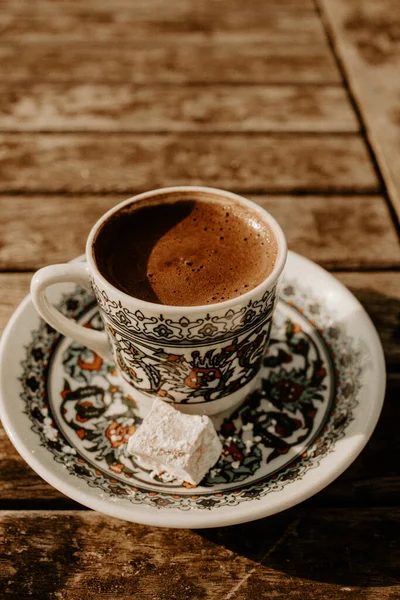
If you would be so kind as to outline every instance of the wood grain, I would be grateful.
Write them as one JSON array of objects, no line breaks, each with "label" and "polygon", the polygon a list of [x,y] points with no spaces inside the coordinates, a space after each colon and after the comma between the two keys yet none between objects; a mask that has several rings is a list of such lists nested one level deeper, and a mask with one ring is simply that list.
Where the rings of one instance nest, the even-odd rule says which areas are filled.
[{"label": "wood grain", "polygon": [[27,597],[63,600],[95,600],[111,598],[128,600],[133,597],[143,600],[186,600],[209,599],[238,600],[248,598],[304,599],[313,600],[343,598],[358,600],[395,600],[400,594],[397,565],[400,557],[397,542],[400,531],[400,509],[329,510],[298,508],[255,523],[221,529],[197,531],[154,528],[123,522],[92,512],[83,511],[53,512],[20,512],[10,511],[1,513],[1,548],[3,559],[0,573],[5,591],[5,598],[15,600]]},{"label": "wood grain", "polygon": [[[380,196],[331,197],[327,200],[322,196],[248,196],[268,210],[278,219],[287,235],[289,247],[328,268],[384,268],[400,266],[400,246],[385,201]],[[4,215],[0,222],[0,270],[33,270],[52,262],[65,262],[83,253],[87,236],[92,226],[101,215],[117,203],[124,200],[127,196],[88,196],[0,196],[0,214]],[[363,242],[368,236],[368,243]]]},{"label": "wood grain", "polygon": [[220,85],[206,86],[169,86],[121,84],[57,84],[16,83],[10,84],[0,84],[0,131],[88,131],[157,132],[161,131],[178,132],[196,131],[231,132],[268,132],[285,131],[308,132],[357,132],[359,127],[344,89],[338,86],[235,86]]},{"label": "wood grain", "polygon": [[[192,0],[180,0],[176,3],[170,5],[162,0],[120,0],[114,0],[111,6],[117,11],[124,9],[134,11],[140,14],[147,11],[150,16],[154,13],[163,15],[166,19],[168,15],[180,13],[186,15],[187,11],[202,10],[212,10],[214,15],[219,10],[224,13],[229,8],[233,11],[241,10],[244,8],[240,0],[218,0],[217,4],[209,0],[203,0],[195,5]],[[48,10],[58,10],[62,13],[63,8],[72,8],[75,4],[78,8],[81,4],[81,0],[38,0],[34,5],[28,0],[16,0],[11,4],[6,0],[0,0],[0,8],[7,7],[9,13],[16,9],[27,7],[32,8],[37,11],[44,12]],[[268,5],[269,8],[285,9],[289,11],[299,9],[300,6],[305,10],[310,10],[314,6],[312,0],[293,0],[269,0]],[[86,0],[85,5],[91,13],[98,10],[102,11],[110,8],[110,4],[108,0]],[[246,5],[250,11],[260,9],[266,6],[263,0],[250,0]]]},{"label": "wood grain", "polygon": [[0,335],[1,335],[9,319],[19,304],[29,292],[30,281],[33,273],[0,273]]},{"label": "wood grain", "polygon": [[249,192],[272,191],[350,191],[373,192],[378,189],[378,182],[362,138],[356,135],[264,134],[253,134],[250,139],[246,134],[125,134],[4,134],[0,135],[0,192],[122,192],[126,193],[171,185],[198,184]]},{"label": "wood grain", "polygon": [[[400,508],[399,454],[400,388],[400,254],[395,229],[368,153],[323,26],[329,31],[360,111],[392,201],[400,214],[399,3],[395,0],[316,0],[325,20],[323,24],[312,0],[178,0],[84,0],[0,0],[0,269],[29,271],[48,263],[67,260],[83,252],[85,239],[93,222],[110,206],[135,192],[171,184],[200,183],[258,195],[252,197],[272,212],[284,226],[290,247],[329,268],[347,270],[336,274],[362,302],[380,331],[389,372],[387,394],[380,421],[368,445],[348,470],[325,490],[299,507],[254,523],[199,532],[145,527],[123,522],[83,509],[43,481],[17,454],[0,425],[0,597],[13,600],[132,600],[271,600],[397,600],[400,596]],[[0,272],[0,331],[28,289],[31,272]]]},{"label": "wood grain", "polygon": [[183,44],[198,36],[210,38],[215,35],[238,36],[249,39],[266,38],[283,44],[293,42],[326,43],[322,27],[311,1],[293,3],[289,10],[287,4],[275,1],[266,3],[261,0],[249,0],[245,5],[237,0],[210,2],[163,2],[151,0],[147,2],[121,3],[91,2],[38,2],[34,4],[15,1],[0,13],[0,32],[3,40],[15,40],[33,43],[46,40],[75,42],[89,39],[93,42],[117,43],[156,37],[158,41],[173,40]]},{"label": "wood grain", "polygon": [[62,42],[55,44],[49,41],[38,44],[0,43],[0,75],[2,81],[67,82],[173,83],[291,83],[336,83],[341,81],[336,65],[325,44],[287,42],[283,44],[270,42],[266,37],[261,41],[226,40],[212,37],[205,40],[195,40],[188,44],[178,42],[161,44],[151,38],[139,42],[132,39],[129,43],[112,45]]},{"label": "wood grain", "polygon": [[351,87],[366,125],[367,131],[385,181],[391,199],[400,220],[400,32],[400,3],[396,0],[383,0],[379,2],[372,0],[318,0],[331,30],[337,51],[341,59]]}]

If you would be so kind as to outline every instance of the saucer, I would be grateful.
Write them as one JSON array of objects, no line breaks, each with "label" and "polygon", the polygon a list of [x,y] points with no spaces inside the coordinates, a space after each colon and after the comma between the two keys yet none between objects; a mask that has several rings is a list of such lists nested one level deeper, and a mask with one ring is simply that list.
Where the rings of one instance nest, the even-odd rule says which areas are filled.
[{"label": "saucer", "polygon": [[[259,387],[233,415],[220,415],[214,420],[224,447],[220,460],[197,487],[156,475],[126,455],[126,441],[140,425],[149,408],[148,403],[135,401],[134,394],[117,375],[114,365],[105,361],[87,349],[56,332],[39,318],[28,296],[13,315],[3,335],[0,350],[0,417],[13,444],[29,465],[50,484],[77,502],[114,517],[155,526],[198,528],[230,525],[261,518],[289,508],[318,492],[340,475],[359,454],[372,434],[382,408],[385,386],[385,368],[382,348],[374,326],[362,307],[350,292],[331,275],[309,260],[290,251],[284,273],[268,353],[265,359]],[[66,315],[92,328],[101,329],[102,323],[92,295],[70,284],[62,284],[49,289],[50,300]]]}]

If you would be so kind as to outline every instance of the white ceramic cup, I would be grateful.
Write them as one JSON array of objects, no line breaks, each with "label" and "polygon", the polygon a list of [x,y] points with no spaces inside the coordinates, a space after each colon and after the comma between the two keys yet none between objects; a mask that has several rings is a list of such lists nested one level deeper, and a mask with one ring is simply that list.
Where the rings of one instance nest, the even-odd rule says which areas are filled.
[{"label": "white ceramic cup", "polygon": [[[43,319],[58,331],[116,364],[121,375],[133,388],[133,396],[137,398],[160,398],[171,403],[184,412],[195,414],[214,414],[237,407],[257,385],[257,378],[268,343],[277,296],[277,284],[286,261],[287,249],[285,237],[279,225],[269,213],[251,201],[226,191],[196,186],[186,186],[160,189],[135,196],[115,206],[99,219],[90,232],[86,247],[86,261],[52,265],[39,270],[32,279],[31,294],[34,305]],[[197,194],[229,204],[239,204],[254,212],[258,219],[267,223],[276,238],[278,251],[273,271],[264,281],[241,296],[219,303],[200,306],[168,306],[144,301],[130,296],[109,283],[99,271],[94,256],[94,244],[98,231],[109,218],[123,207],[138,201],[159,196],[163,198],[192,197]],[[106,332],[95,331],[84,327],[67,318],[48,302],[45,291],[49,285],[71,281],[87,289],[93,289]]]}]

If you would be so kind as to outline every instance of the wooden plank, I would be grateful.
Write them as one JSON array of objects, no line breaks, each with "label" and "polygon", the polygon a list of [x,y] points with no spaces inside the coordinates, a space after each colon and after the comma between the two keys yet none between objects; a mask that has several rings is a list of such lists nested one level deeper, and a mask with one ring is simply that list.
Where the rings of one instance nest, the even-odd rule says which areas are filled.
[{"label": "wooden plank", "polygon": [[120,84],[63,84],[9,83],[0,85],[0,131],[65,131],[180,132],[197,131],[228,132],[232,131],[265,132],[287,131],[306,132],[356,132],[359,128],[357,120],[351,108],[344,88],[336,86],[235,86],[221,85],[181,86],[173,85],[169,86]]},{"label": "wooden plank", "polygon": [[325,43],[321,44],[288,42],[283,44],[270,42],[267,37],[261,41],[225,40],[214,36],[209,39],[182,43],[179,37],[173,42],[160,43],[152,38],[138,42],[133,39],[128,43],[115,45],[59,42],[47,42],[38,44],[0,43],[0,77],[2,81],[66,82],[175,83],[304,83],[336,83],[342,81],[335,62]]},{"label": "wooden plank", "polygon": [[222,134],[100,134],[0,134],[0,192],[12,191],[17,192],[128,192],[171,185],[199,184],[250,192],[270,191],[350,191],[375,192],[379,186],[362,138],[356,135],[322,135],[300,134],[274,135]]},{"label": "wooden plank", "polygon": [[19,304],[29,292],[29,287],[32,273],[0,273],[0,337],[9,319]]},{"label": "wooden plank", "polygon": [[[331,197],[328,205],[325,197],[261,196],[251,196],[253,200],[261,204],[277,218],[286,233],[290,248],[330,269],[351,268],[387,268],[400,266],[400,247],[385,203],[382,197]],[[92,226],[101,215],[125,197],[121,196],[87,196],[81,197],[49,196],[44,198],[0,196],[0,214],[5,215],[0,222],[0,269],[13,270],[28,270],[38,268],[49,262],[65,262],[84,252],[86,238]],[[363,242],[368,235],[368,243]]]},{"label": "wooden plank", "polygon": [[[169,4],[162,0],[114,0],[111,7],[108,0],[85,0],[85,6],[90,13],[98,11],[102,12],[111,8],[116,11],[126,10],[135,12],[139,15],[146,14],[151,18],[156,19],[157,15],[161,16],[167,21],[174,15],[179,15],[183,18],[194,12],[212,11],[213,16],[224,12],[241,10],[258,11],[265,9],[265,2],[261,0],[249,0],[245,6],[238,0],[219,0],[215,2],[211,0],[199,0],[196,4],[191,0],[179,0],[179,2]],[[0,0],[0,8],[7,7],[7,12],[28,7],[33,11],[45,12],[51,10],[62,12],[64,8],[66,12],[75,6],[78,10],[82,4],[81,0],[39,0],[33,4],[30,0],[14,0],[12,4],[5,0]],[[268,5],[269,9],[300,10],[309,11],[315,6],[311,0],[269,0]]]},{"label": "wooden plank", "polygon": [[[278,219],[286,234],[289,248],[307,257],[328,269],[351,269],[397,267],[399,258],[399,243],[386,205],[382,197],[333,197],[328,199],[323,197],[303,197],[295,199],[289,196],[280,198],[260,197],[255,199]],[[377,246],[371,245],[372,240],[376,240]]]},{"label": "wooden plank", "polygon": [[[118,11],[122,10],[133,11],[140,15],[147,14],[151,18],[156,19],[158,13],[167,21],[174,15],[180,15],[184,17],[193,12],[202,13],[209,10],[214,17],[218,14],[226,12],[230,9],[237,12],[238,10],[259,11],[265,8],[264,0],[249,0],[245,6],[238,0],[219,0],[215,2],[211,0],[199,0],[196,4],[191,0],[182,0],[170,6],[162,0],[114,0],[111,7]],[[7,12],[28,7],[33,11],[38,11],[42,12],[50,10],[58,11],[62,14],[64,7],[66,11],[75,7],[81,9],[82,0],[39,0],[33,4],[28,0],[16,0],[11,4],[6,0],[0,0],[0,7],[7,7]],[[298,10],[310,11],[314,6],[312,0],[269,0],[268,5],[269,9]],[[111,5],[108,0],[85,0],[85,7],[91,12],[109,10]]]},{"label": "wooden plank", "polygon": [[[281,224],[287,236],[289,247],[328,268],[384,268],[400,266],[400,247],[385,203],[382,197],[329,197],[329,205],[325,197],[261,196],[250,196],[274,215]],[[0,214],[4,215],[0,222],[0,270],[33,270],[51,262],[65,262],[84,252],[86,238],[92,226],[100,216],[119,201],[124,200],[125,196],[96,196],[72,197],[58,196],[34,197],[0,196]],[[368,236],[368,244],[364,241]]]},{"label": "wooden plank", "polygon": [[398,575],[399,551],[397,543],[400,532],[400,510],[384,508],[344,511],[340,509],[320,510],[299,508],[256,522],[234,527],[197,531],[154,528],[124,522],[89,511],[71,511],[60,513],[49,511],[9,511],[1,513],[2,564],[0,573],[6,598],[13,600],[30,597],[63,600],[100,600],[108,598],[126,600],[133,597],[143,600],[204,599],[238,600],[251,598],[304,599],[310,600],[352,598],[356,600],[395,600],[400,594]]},{"label": "wooden plank", "polygon": [[261,0],[249,0],[245,5],[238,0],[211,2],[168,2],[150,1],[146,3],[135,0],[129,4],[115,5],[115,3],[38,2],[34,4],[15,2],[7,5],[6,9],[0,12],[0,32],[3,40],[14,40],[32,43],[44,41],[82,41],[119,43],[156,36],[158,41],[179,37],[181,43],[196,37],[210,37],[217,34],[226,36],[239,35],[246,39],[268,39],[283,44],[291,41],[324,44],[325,34],[311,1],[294,4],[289,7],[276,1],[266,3]]},{"label": "wooden plank", "polygon": [[385,0],[378,2],[371,0],[318,0],[331,29],[336,49],[339,55],[366,126],[367,132],[383,175],[391,200],[400,219],[400,35],[400,3],[396,0]]}]

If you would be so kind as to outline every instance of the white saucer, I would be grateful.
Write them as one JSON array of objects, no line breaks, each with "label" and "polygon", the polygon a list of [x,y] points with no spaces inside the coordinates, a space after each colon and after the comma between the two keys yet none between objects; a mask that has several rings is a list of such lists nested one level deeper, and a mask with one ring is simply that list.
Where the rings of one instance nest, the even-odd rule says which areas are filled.
[{"label": "white saucer", "polygon": [[[19,306],[4,332],[0,349],[0,416],[12,443],[31,467],[54,487],[84,505],[115,517],[156,526],[199,528],[230,525],[268,516],[293,506],[318,492],[342,473],[360,453],[371,435],[380,414],[385,391],[385,368],[382,348],[374,326],[362,307],[349,291],[327,272],[308,260],[291,252],[286,267],[269,351],[263,373],[263,386],[229,419],[218,418],[216,423],[225,439],[225,454],[197,489],[154,479],[150,473],[125,456],[126,438],[139,424],[148,408],[136,403],[115,373],[113,366],[102,361],[91,352],[55,332],[41,321],[28,297]],[[53,302],[61,306],[64,312],[96,327],[100,326],[100,319],[90,294],[66,283],[51,290]]]}]

